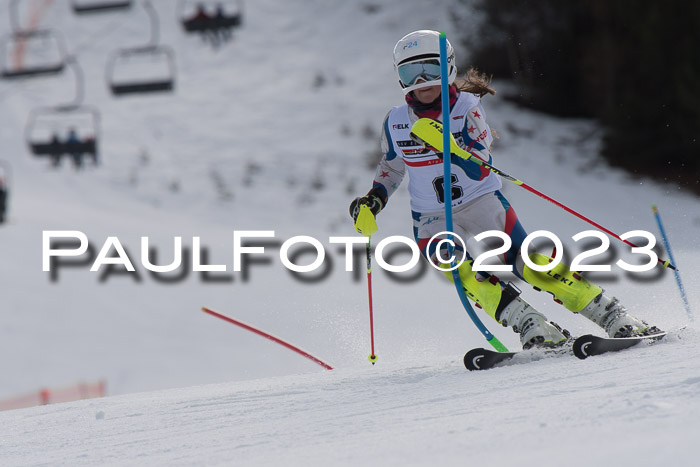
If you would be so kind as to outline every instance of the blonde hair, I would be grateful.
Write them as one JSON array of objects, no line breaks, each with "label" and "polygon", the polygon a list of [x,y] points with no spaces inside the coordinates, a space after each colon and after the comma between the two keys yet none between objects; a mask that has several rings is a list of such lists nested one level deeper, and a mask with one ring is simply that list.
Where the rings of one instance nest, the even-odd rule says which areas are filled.
[{"label": "blonde hair", "polygon": [[495,95],[496,91],[490,87],[492,80],[492,76],[487,75],[478,71],[477,69],[472,67],[468,71],[466,75],[457,79],[455,83],[458,90],[474,94],[478,94],[480,98],[487,94]]}]

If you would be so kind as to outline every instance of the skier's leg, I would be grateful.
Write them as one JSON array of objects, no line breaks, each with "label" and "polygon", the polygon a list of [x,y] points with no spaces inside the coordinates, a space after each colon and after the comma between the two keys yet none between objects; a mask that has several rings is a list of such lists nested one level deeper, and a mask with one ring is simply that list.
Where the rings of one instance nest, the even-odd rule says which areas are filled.
[{"label": "skier's leg", "polygon": [[[477,199],[469,209],[473,211],[466,218],[470,230],[479,229],[475,234],[488,230],[500,230],[508,234],[512,241],[511,249],[503,256],[502,261],[513,266],[515,274],[539,290],[551,293],[556,301],[574,313],[579,313],[600,326],[612,337],[621,337],[658,332],[658,328],[652,326],[628,314],[626,310],[616,298],[605,295],[602,289],[561,263],[550,271],[536,271],[525,265],[521,255],[522,244],[527,235],[510,204],[498,190],[492,197],[486,196]],[[545,265],[553,260],[549,256],[533,253],[528,256],[534,264]]]},{"label": "skier's leg", "polygon": [[[453,272],[449,270],[450,265],[442,263],[437,258],[448,258],[447,245],[442,242],[442,251],[436,250],[440,240],[447,239],[445,218],[442,212],[421,213],[413,211],[415,241],[424,257],[431,263],[444,270],[445,276],[453,283]],[[476,303],[479,307],[484,309],[491,317],[495,317],[496,311],[501,298],[501,292],[502,286],[496,276],[477,274],[472,271],[473,261],[467,252],[465,261],[458,268],[460,279],[468,297]],[[465,247],[456,236],[454,237],[455,246],[453,254],[458,260],[465,256]],[[465,231],[456,226],[453,233],[464,240],[466,235]],[[434,237],[442,232],[440,236]]]},{"label": "skier's leg", "polygon": [[[526,281],[537,290],[545,291],[553,295],[555,301],[574,313],[578,313],[596,297],[602,292],[601,288],[591,283],[577,273],[570,270],[566,264],[561,262],[549,271],[537,271],[524,264],[522,274]],[[547,265],[553,261],[552,257],[537,253],[530,253],[529,260],[536,265],[541,266]]]},{"label": "skier's leg", "polygon": [[[472,271],[473,260],[463,262],[458,269],[460,278],[466,294],[490,316],[505,327],[510,326],[519,335],[524,350],[533,346],[555,346],[560,345],[570,337],[569,332],[560,328],[556,323],[548,322],[546,317],[535,309],[519,296],[521,292],[511,283],[507,284],[503,283],[494,275],[490,275]],[[449,271],[444,271],[448,279],[453,282],[453,273]]]},{"label": "skier's leg", "polygon": [[[514,331],[520,334],[520,339],[524,349],[533,346],[554,346],[562,343],[569,337],[569,333],[560,329],[556,324],[547,322],[546,317],[538,312],[520,297],[520,291],[511,284],[506,284],[493,275],[481,272],[476,272],[472,270],[473,260],[467,255],[468,259],[458,267],[459,276],[466,294],[490,316],[503,325],[512,327]],[[427,260],[445,269],[449,269],[448,265],[440,264],[437,260],[438,253],[445,259],[447,254],[436,251],[434,241],[428,248],[428,242],[435,234],[445,231],[444,217],[439,213],[414,213],[414,234],[420,249]],[[480,206],[475,209],[469,205],[459,209],[455,214],[459,221],[455,228],[457,234],[466,239],[467,232],[458,226],[469,222],[469,214],[476,215],[491,212],[499,206],[505,220],[505,211],[497,198],[492,194],[490,200],[476,199]],[[503,225],[485,222],[486,230],[503,229]],[[455,256],[462,258],[463,246],[459,245],[455,249]],[[453,283],[453,271],[444,270],[446,277]]]},{"label": "skier's leg", "polygon": [[[604,329],[610,337],[628,337],[636,335],[644,335],[659,332],[658,328],[649,325],[645,322],[628,314],[626,309],[620,304],[618,299],[604,294],[602,288],[590,282],[579,274],[570,270],[564,263],[560,263],[549,271],[536,271],[525,265],[522,273],[526,281],[539,290],[543,290],[553,295],[555,301],[571,311],[586,317]],[[545,265],[553,261],[551,257],[533,252],[529,257],[532,262],[537,265]]]}]

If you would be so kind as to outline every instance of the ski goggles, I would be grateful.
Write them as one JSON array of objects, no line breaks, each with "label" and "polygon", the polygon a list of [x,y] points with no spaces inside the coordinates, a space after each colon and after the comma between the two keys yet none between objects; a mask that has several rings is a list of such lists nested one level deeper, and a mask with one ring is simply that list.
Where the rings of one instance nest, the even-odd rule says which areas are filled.
[{"label": "ski goggles", "polygon": [[429,59],[398,65],[397,70],[401,83],[406,87],[414,85],[420,78],[427,82],[428,81],[440,80],[441,72],[439,59]]}]

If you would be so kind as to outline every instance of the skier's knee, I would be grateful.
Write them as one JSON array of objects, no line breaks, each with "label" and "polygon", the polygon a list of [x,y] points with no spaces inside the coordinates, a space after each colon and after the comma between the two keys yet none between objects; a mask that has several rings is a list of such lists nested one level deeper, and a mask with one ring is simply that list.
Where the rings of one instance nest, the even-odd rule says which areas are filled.
[{"label": "skier's knee", "polygon": [[[525,263],[523,274],[526,281],[537,289],[545,291],[553,295],[556,302],[573,312],[579,312],[591,302],[603,290],[598,286],[591,283],[575,271],[571,271],[565,263],[561,263],[547,271],[536,271]],[[552,262],[554,258],[538,253],[531,253],[528,258],[537,266],[543,266]]]},{"label": "skier's knee", "polygon": [[[473,260],[463,261],[457,270],[461,282],[467,296],[473,300],[489,315],[495,319],[499,304],[501,300],[502,290],[499,279],[494,275],[484,275],[472,269],[473,264]],[[440,264],[440,268],[449,280],[454,283],[454,275],[453,271],[449,270],[450,264]]]}]

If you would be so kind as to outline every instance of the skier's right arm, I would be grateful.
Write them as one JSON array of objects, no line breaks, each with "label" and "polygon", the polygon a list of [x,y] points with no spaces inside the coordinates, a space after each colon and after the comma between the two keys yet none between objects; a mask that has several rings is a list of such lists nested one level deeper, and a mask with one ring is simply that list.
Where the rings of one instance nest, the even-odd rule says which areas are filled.
[{"label": "skier's right arm", "polygon": [[396,153],[387,124],[388,114],[384,122],[381,140],[381,147],[383,155],[377,167],[372,189],[363,197],[353,200],[349,209],[351,217],[356,220],[359,210],[359,206],[363,204],[368,205],[375,216],[386,206],[388,199],[398,187],[402,181],[405,175],[405,164],[402,158]]}]

